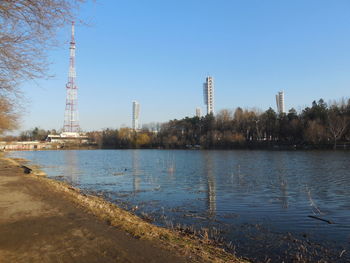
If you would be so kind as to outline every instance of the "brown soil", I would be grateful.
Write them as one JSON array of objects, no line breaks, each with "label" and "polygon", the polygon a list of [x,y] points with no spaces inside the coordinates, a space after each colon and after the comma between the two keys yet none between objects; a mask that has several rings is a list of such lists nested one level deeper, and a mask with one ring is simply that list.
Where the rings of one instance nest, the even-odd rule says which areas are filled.
[{"label": "brown soil", "polygon": [[159,248],[155,242],[133,238],[130,234],[111,226],[77,206],[58,192],[53,191],[35,177],[23,174],[23,169],[14,166],[4,160],[0,160],[0,262],[188,262],[186,258],[178,256],[174,251]]}]

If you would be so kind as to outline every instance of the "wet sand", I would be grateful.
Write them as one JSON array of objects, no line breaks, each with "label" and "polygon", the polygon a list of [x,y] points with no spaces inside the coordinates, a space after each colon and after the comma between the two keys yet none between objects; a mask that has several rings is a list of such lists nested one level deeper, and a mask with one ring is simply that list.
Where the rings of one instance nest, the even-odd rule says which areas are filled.
[{"label": "wet sand", "polygon": [[72,201],[72,197],[52,186],[44,180],[30,174],[24,174],[24,170],[15,163],[0,156],[0,262],[149,262],[223,262],[227,261],[234,262],[240,262],[233,257],[222,260],[210,255],[204,260],[191,252],[185,253],[175,245],[166,247],[161,241],[144,239],[129,233],[120,227],[112,226],[111,220],[103,220],[76,202]]}]

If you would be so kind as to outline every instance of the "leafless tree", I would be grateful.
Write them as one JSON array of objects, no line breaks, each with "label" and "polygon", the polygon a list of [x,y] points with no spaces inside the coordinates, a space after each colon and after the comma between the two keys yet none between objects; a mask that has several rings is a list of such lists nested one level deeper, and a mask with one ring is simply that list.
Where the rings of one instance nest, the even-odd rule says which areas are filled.
[{"label": "leafless tree", "polygon": [[309,142],[310,142],[314,144],[319,144],[327,140],[327,133],[323,125],[319,123],[315,120],[309,120],[308,123],[307,127],[304,132],[305,139]]},{"label": "leafless tree", "polygon": [[13,103],[7,98],[3,96],[0,95],[0,135],[4,133],[3,132],[8,130],[12,130],[16,128],[18,124],[18,114],[15,112]]},{"label": "leafless tree", "polygon": [[332,138],[334,143],[334,149],[336,149],[336,145],[338,140],[343,136],[346,130],[349,125],[349,118],[346,114],[342,113],[341,112],[343,108],[342,104],[340,104],[339,107],[336,105],[334,105],[329,109],[328,114],[327,128],[328,132]]}]

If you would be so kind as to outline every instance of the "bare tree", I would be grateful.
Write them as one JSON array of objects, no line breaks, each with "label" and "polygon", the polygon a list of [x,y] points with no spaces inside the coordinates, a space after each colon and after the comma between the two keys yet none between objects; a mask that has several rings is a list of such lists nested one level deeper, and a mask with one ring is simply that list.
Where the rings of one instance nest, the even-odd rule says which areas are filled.
[{"label": "bare tree", "polygon": [[18,125],[18,115],[15,111],[14,109],[14,105],[9,99],[5,97],[0,95],[0,135],[4,133],[4,131],[16,129]]},{"label": "bare tree", "polygon": [[325,141],[326,141],[328,137],[324,126],[317,121],[315,120],[309,120],[307,124],[307,128],[304,131],[304,135],[306,140],[314,144],[320,144]]},{"label": "bare tree", "polygon": [[333,106],[328,112],[328,116],[327,129],[329,133],[332,137],[334,144],[334,149],[336,149],[336,145],[338,140],[343,136],[349,124],[349,117],[339,112],[339,108],[335,106]]}]

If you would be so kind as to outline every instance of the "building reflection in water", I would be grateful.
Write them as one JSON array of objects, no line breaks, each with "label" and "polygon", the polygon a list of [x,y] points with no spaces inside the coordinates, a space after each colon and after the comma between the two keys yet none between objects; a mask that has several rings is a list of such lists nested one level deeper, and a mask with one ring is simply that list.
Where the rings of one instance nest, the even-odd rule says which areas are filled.
[{"label": "building reflection in water", "polygon": [[276,161],[277,173],[278,171],[277,180],[277,188],[279,188],[280,192],[280,196],[279,198],[281,202],[282,208],[288,208],[289,204],[288,195],[288,185],[286,173],[285,168],[286,170],[286,165],[284,157],[284,155],[277,155]]},{"label": "building reflection in water", "polygon": [[64,159],[66,165],[64,167],[63,174],[67,181],[73,184],[77,184],[79,183],[80,171],[78,167],[78,155],[76,151],[72,150],[67,150],[69,151],[63,151]]},{"label": "building reflection in water", "polygon": [[214,172],[214,166],[213,157],[211,153],[207,151],[203,151],[203,156],[204,166],[203,164],[204,170],[204,174],[206,175],[207,183],[207,202],[208,210],[210,217],[214,217],[216,214],[216,184]]},{"label": "building reflection in water", "polygon": [[133,150],[132,153],[132,166],[133,184],[133,193],[135,194],[140,191],[140,184],[141,180],[140,175],[140,161],[139,150]]}]

